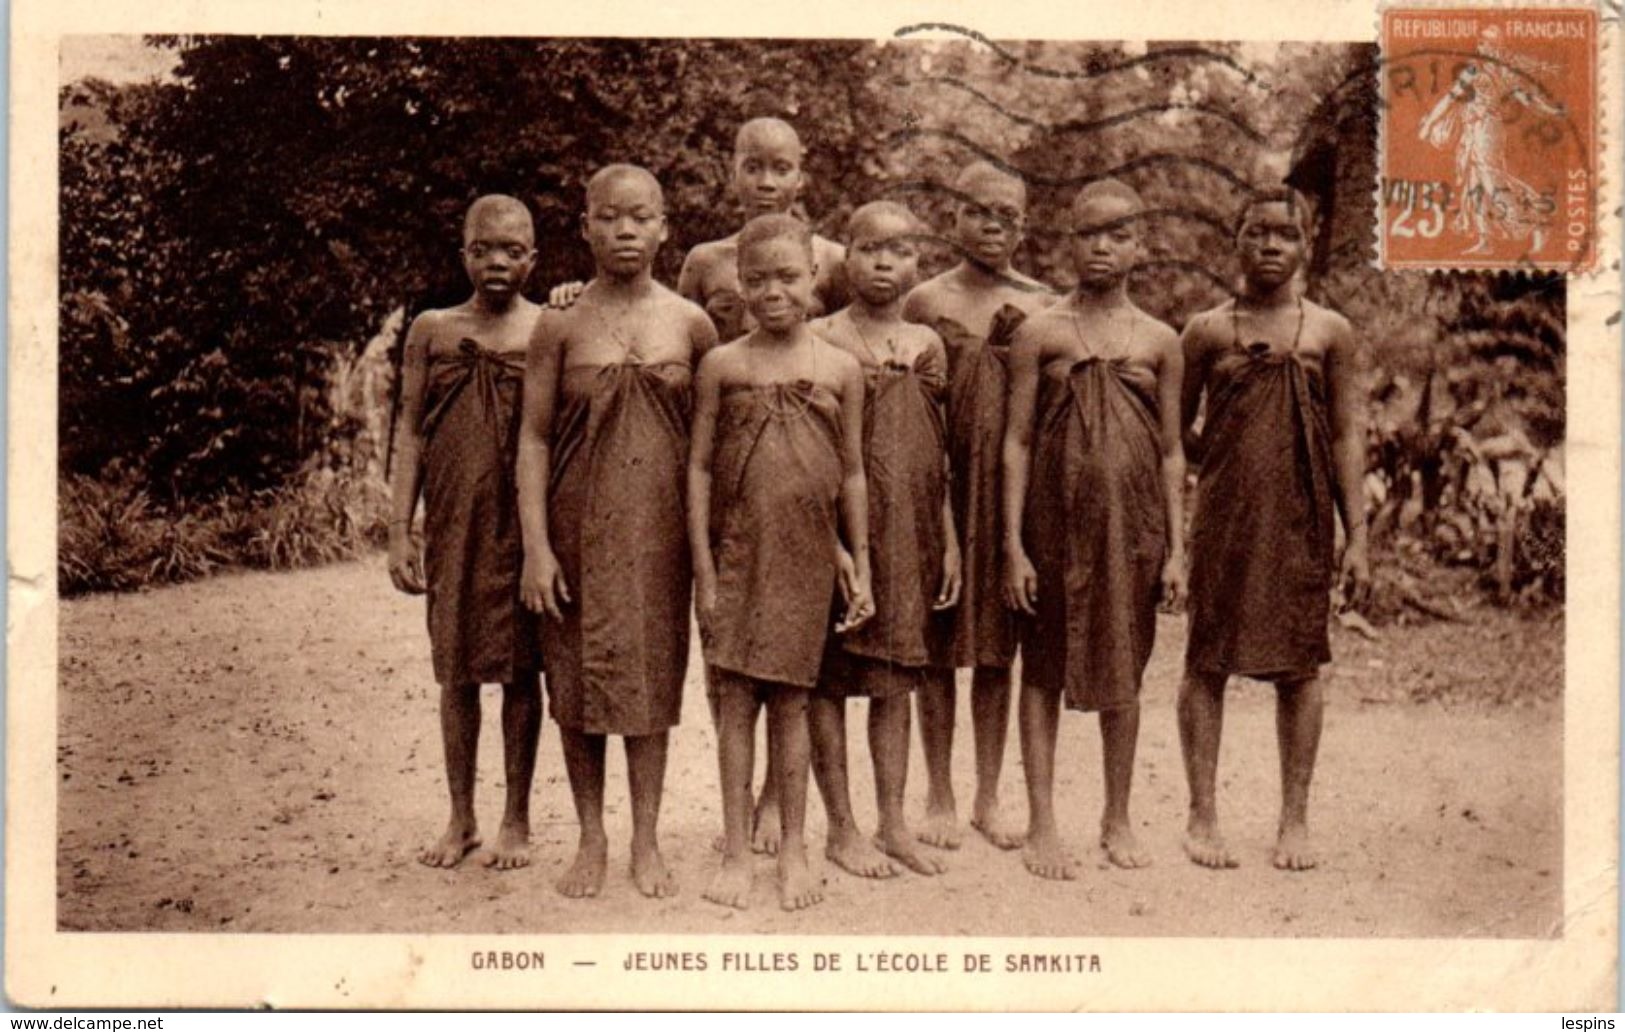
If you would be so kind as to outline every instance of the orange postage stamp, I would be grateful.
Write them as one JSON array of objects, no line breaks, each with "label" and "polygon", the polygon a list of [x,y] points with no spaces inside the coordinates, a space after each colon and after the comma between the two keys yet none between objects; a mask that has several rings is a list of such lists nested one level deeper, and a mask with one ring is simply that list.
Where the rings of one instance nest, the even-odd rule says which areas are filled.
[{"label": "orange postage stamp", "polygon": [[1382,70],[1379,253],[1386,268],[1411,268],[1585,272],[1597,264],[1597,171],[1598,12],[1591,6],[1428,6],[1400,4],[1386,8],[1381,15]]}]

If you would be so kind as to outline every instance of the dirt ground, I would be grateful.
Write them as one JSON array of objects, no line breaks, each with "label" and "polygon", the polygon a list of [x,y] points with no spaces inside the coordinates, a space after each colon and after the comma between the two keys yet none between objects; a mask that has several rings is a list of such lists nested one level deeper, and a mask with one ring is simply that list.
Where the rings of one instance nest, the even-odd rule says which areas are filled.
[{"label": "dirt ground", "polygon": [[[1469,622],[1385,629],[1379,642],[1337,634],[1325,734],[1311,810],[1324,864],[1312,873],[1282,874],[1268,864],[1278,791],[1272,691],[1251,682],[1232,687],[1221,770],[1221,810],[1243,866],[1221,873],[1193,867],[1179,850],[1185,798],[1174,708],[1184,620],[1164,617],[1145,692],[1133,811],[1155,866],[1131,873],[1107,866],[1090,835],[1100,807],[1098,735],[1093,718],[1066,714],[1059,744],[1057,802],[1073,843],[1087,859],[1078,882],[1045,884],[1027,875],[1018,859],[969,834],[944,877],[862,881],[825,864],[827,903],[792,916],[775,907],[771,860],[760,859],[751,910],[727,912],[701,900],[721,819],[713,743],[695,653],[681,727],[674,733],[663,822],[664,851],[683,885],[679,898],[655,903],[638,895],[625,870],[630,821],[623,756],[610,751],[611,876],[601,899],[566,901],[551,886],[571,858],[576,826],[554,725],[546,724],[533,805],[534,865],[499,874],[471,859],[452,871],[425,869],[412,858],[444,826],[446,803],[422,601],[392,592],[381,559],[289,574],[238,574],[148,593],[72,600],[61,606],[58,911],[61,929],[268,932],[628,932],[1093,936],[1549,937],[1561,933],[1562,621],[1476,610]],[[478,803],[486,834],[493,834],[502,803],[497,688],[487,688]],[[864,822],[874,814],[860,702],[851,706],[854,801]],[[963,806],[972,786],[968,704],[962,690],[955,766]],[[1007,805],[1024,820],[1020,755],[1012,726],[1004,785]],[[916,816],[923,802],[923,767],[916,740],[908,799]],[[810,797],[809,841],[822,844],[823,812]]]}]

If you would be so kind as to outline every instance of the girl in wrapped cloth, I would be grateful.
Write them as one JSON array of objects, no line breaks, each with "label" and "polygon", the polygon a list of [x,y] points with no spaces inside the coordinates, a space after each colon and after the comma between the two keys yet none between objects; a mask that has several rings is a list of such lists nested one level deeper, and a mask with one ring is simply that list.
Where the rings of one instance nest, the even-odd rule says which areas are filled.
[{"label": "girl in wrapped cloth", "polygon": [[[746,121],[737,129],[732,156],[730,188],[746,219],[766,214],[795,214],[808,179],[803,168],[805,148],[794,126],[778,118],[761,117]],[[676,287],[679,293],[703,307],[712,319],[722,340],[731,341],[755,327],[740,294],[738,251],[739,233],[695,245],[685,256]],[[845,303],[847,291],[842,278],[843,246],[816,233],[812,235],[815,283],[808,318],[834,311]],[[765,779],[752,818],[752,848],[759,853],[776,854],[780,818],[773,779]]]},{"label": "girl in wrapped cloth", "polygon": [[1016,623],[1003,598],[1000,468],[1006,406],[1008,350],[1013,329],[1029,314],[1054,300],[1047,288],[1013,269],[1011,262],[1025,227],[1027,196],[1024,182],[986,162],[975,162],[962,170],[951,189],[957,201],[950,241],[962,255],[960,263],[913,289],[905,302],[903,318],[933,328],[946,344],[949,380],[947,418],[951,505],[962,557],[963,581],[960,600],[944,621],[950,625],[934,664],[938,668],[917,695],[928,778],[926,812],[919,839],[939,848],[958,849],[960,836],[951,772],[956,700],[955,668],[972,668],[971,703],[977,778],[970,824],[998,848],[1019,846],[1022,837],[1003,816],[999,801],[999,783],[1009,726],[1010,671],[1017,649]]},{"label": "girl in wrapped cloth", "polygon": [[[856,630],[830,638],[822,671],[810,705],[814,770],[828,815],[827,858],[849,872],[866,877],[890,877],[898,872],[893,860],[923,875],[942,873],[941,861],[921,854],[904,817],[903,802],[908,761],[911,694],[928,677],[934,612],[953,607],[959,591],[959,553],[946,496],[945,428],[941,405],[947,364],[941,340],[931,329],[901,320],[902,302],[916,275],[921,227],[907,207],[885,201],[866,204],[851,215],[845,273],[856,299],[852,305],[811,325],[813,331],[857,359],[867,380],[863,445],[875,618]],[[879,831],[873,842],[860,832],[852,810],[847,777],[845,703],[849,695],[869,698],[868,735],[874,765]]]},{"label": "girl in wrapped cloth", "polygon": [[1182,490],[1185,468],[1178,421],[1183,357],[1175,330],[1140,310],[1127,295],[1128,276],[1144,253],[1138,224],[1144,210],[1139,196],[1124,183],[1107,179],[1090,184],[1077,195],[1070,214],[1069,254],[1079,283],[1073,294],[1023,323],[1012,346],[1009,418],[1004,445],[1006,526],[1021,529],[1007,540],[1007,590],[1010,606],[1024,614],[1019,725],[1030,809],[1023,863],[1038,877],[1071,880],[1078,869],[1061,841],[1053,810],[1054,762],[1060,705],[1100,713],[1105,791],[1099,841],[1111,863],[1133,869],[1151,862],[1134,835],[1128,809],[1139,723],[1141,679],[1152,650],[1159,599],[1175,606],[1183,594]]},{"label": "girl in wrapped cloth", "polygon": [[[1337,578],[1346,600],[1357,605],[1370,587],[1362,484],[1365,442],[1361,352],[1344,317],[1301,297],[1296,281],[1309,235],[1309,208],[1296,192],[1281,190],[1255,194],[1240,214],[1235,241],[1244,284],[1240,297],[1194,317],[1183,333],[1186,372],[1181,413],[1188,453],[1200,467],[1191,541],[1190,632],[1178,714],[1190,795],[1185,851],[1198,864],[1222,869],[1238,863],[1219,832],[1215,799],[1224,689],[1231,674],[1275,682],[1277,692],[1277,735],[1281,752],[1282,806],[1273,863],[1281,869],[1300,870],[1316,865],[1307,827],[1307,802],[1324,716],[1319,666],[1331,660],[1327,627],[1334,568],[1334,508],[1342,516],[1346,542]],[[1199,436],[1191,431],[1204,394],[1207,408]]]},{"label": "girl in wrapped cloth", "polygon": [[697,370],[689,479],[689,538],[692,549],[697,612],[716,711],[725,838],[721,868],[703,895],[716,904],[747,907],[751,884],[750,815],[756,717],[764,702],[768,710],[768,768],[780,794],[779,888],[780,907],[795,911],[822,901],[822,887],[807,865],[804,826],[809,749],[808,694],[818,679],[838,575],[848,605],[837,633],[854,628],[872,615],[865,484],[862,462],[863,375],[856,359],[815,336],[804,323],[813,301],[814,264],[811,234],[804,224],[785,214],[754,218],[739,234],[739,271],[744,301],[758,327],[747,336],[706,353]]},{"label": "girl in wrapped cloth", "polygon": [[633,165],[612,165],[598,171],[587,183],[582,232],[594,256],[595,276],[571,308],[543,312],[530,343],[518,464],[524,555],[521,595],[526,606],[541,615],[541,642],[553,718],[557,721],[581,832],[577,856],[556,887],[567,897],[595,897],[603,887],[607,855],[603,810],[607,735],[624,737],[632,807],[631,876],[638,890],[650,898],[674,895],[678,888],[659,851],[657,831],[670,730],[679,720],[689,644],[690,570],[684,503],[692,362],[717,339],[704,311],[651,279],[650,267],[667,234],[661,187],[650,173]]},{"label": "girl in wrapped cloth", "polygon": [[[529,804],[541,716],[534,628],[518,597],[521,542],[513,476],[524,351],[541,309],[519,295],[535,261],[533,224],[527,208],[511,197],[490,194],[474,201],[465,218],[462,255],[474,296],[452,309],[423,311],[412,323],[405,343],[400,408],[395,432],[389,567],[395,587],[409,593],[427,593],[428,624],[435,677],[441,687],[440,714],[452,814],[445,834],[418,857],[425,865],[450,868],[481,843],[473,808],[482,683],[501,683],[506,802],[496,846],[486,857],[486,864],[503,870],[528,864]],[[424,501],[424,547],[420,558],[409,532],[420,491]]]}]

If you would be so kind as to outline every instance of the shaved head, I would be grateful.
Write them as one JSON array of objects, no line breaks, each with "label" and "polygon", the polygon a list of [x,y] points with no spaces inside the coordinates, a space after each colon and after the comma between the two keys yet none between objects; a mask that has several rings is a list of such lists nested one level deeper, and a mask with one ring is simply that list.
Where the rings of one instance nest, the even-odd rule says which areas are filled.
[{"label": "shaved head", "polygon": [[654,175],[640,166],[628,164],[611,164],[600,169],[591,176],[586,185],[586,200],[589,210],[616,185],[625,182],[635,183],[646,188],[655,204],[663,210],[664,201],[662,188]]},{"label": "shaved head", "polygon": [[534,225],[528,208],[519,200],[511,196],[498,194],[487,194],[476,199],[470,206],[465,216],[463,234],[466,242],[480,227],[496,223],[511,222],[516,229],[522,225],[522,236],[534,243]]},{"label": "shaved head", "polygon": [[1274,204],[1284,205],[1299,224],[1306,236],[1311,232],[1314,216],[1314,209],[1304,195],[1292,188],[1281,187],[1260,191],[1244,203],[1235,220],[1235,233],[1240,234],[1250,215],[1259,207]]},{"label": "shaved head", "polygon": [[954,190],[962,196],[974,196],[983,188],[993,185],[997,188],[1012,189],[1018,192],[1024,209],[1027,202],[1026,183],[1019,177],[999,168],[988,161],[977,161],[963,168],[954,181]]},{"label": "shaved head", "polygon": [[748,249],[777,239],[788,239],[804,250],[811,261],[813,254],[812,231],[808,225],[795,217],[784,214],[768,214],[751,219],[741,230],[737,239],[738,254],[742,257]]},{"label": "shaved head", "polygon": [[1123,182],[1113,178],[1106,178],[1086,184],[1075,197],[1070,209],[1072,228],[1077,230],[1126,221],[1144,213],[1145,206],[1139,193]]},{"label": "shaved head", "polygon": [[1143,212],[1145,206],[1139,193],[1120,180],[1113,178],[1105,178],[1087,184],[1078,192],[1073,201],[1072,209],[1075,213],[1088,203],[1109,198],[1131,205],[1137,213]]},{"label": "shaved head", "polygon": [[775,117],[760,117],[744,122],[737,131],[734,148],[736,154],[752,146],[790,146],[799,157],[804,151],[799,135],[789,123]]},{"label": "shaved head", "polygon": [[876,223],[888,218],[899,220],[905,225],[904,234],[910,236],[919,235],[925,232],[916,215],[904,205],[894,201],[882,200],[866,203],[855,210],[849,218],[847,225],[847,237],[849,241],[857,238],[863,230],[870,228]]}]

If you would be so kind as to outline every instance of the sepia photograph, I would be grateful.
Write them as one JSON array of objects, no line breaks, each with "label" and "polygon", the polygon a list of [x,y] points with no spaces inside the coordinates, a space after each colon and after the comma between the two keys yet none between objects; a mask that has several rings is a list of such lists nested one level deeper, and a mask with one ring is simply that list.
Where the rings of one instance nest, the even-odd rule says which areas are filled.
[{"label": "sepia photograph", "polygon": [[[1607,106],[1597,8],[1387,7],[1360,40],[995,38],[976,25],[900,20],[886,37],[74,32],[56,38],[54,382],[54,680],[51,711],[52,941],[264,942],[290,936],[461,936],[464,971],[571,966],[525,937],[579,937],[600,977],[709,970],[813,978],[798,937],[845,937],[847,970],[961,975],[990,941],[998,975],[1104,977],[1115,942],[1444,940],[1555,948],[1573,934],[1575,893],[1614,892],[1574,862],[1573,634],[1574,500],[1575,421],[1569,368],[1576,287],[1615,256],[1598,123]],[[1593,678],[1599,725],[1617,720],[1617,695]]]}]

